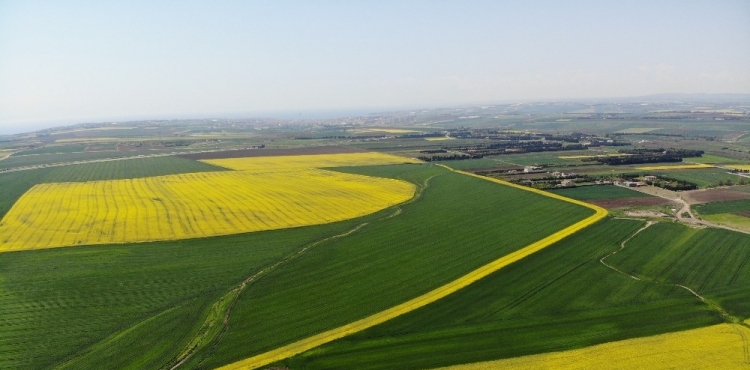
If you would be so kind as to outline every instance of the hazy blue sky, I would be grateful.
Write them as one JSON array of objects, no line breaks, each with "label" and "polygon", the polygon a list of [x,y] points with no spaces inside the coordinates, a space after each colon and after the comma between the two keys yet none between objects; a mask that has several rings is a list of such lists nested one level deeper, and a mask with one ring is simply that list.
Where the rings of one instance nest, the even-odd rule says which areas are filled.
[{"label": "hazy blue sky", "polygon": [[25,131],[43,124],[159,117],[220,116],[248,112],[347,109],[446,105],[529,99],[562,99],[642,95],[656,93],[750,93],[750,1],[332,1],[200,1],[1,1],[0,6],[0,132]]}]

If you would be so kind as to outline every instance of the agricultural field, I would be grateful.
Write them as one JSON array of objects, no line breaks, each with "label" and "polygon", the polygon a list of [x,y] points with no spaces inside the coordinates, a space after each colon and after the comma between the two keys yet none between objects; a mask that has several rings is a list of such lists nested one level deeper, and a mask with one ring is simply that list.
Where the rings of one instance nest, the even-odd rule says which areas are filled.
[{"label": "agricultural field", "polygon": [[740,164],[744,161],[733,158],[728,157],[709,154],[705,154],[700,157],[689,158],[689,162],[698,163],[718,165],[729,164]]},{"label": "agricultural field", "polygon": [[694,229],[680,224],[658,223],[641,232],[629,242],[630,246],[606,261],[626,273],[657,284],[681,284],[690,288],[710,301],[714,310],[723,312],[729,322],[740,322],[750,317],[750,292],[746,288],[750,281],[750,271],[747,267],[750,262],[750,235],[721,229]]},{"label": "agricultural field", "polygon": [[650,195],[625,188],[611,185],[607,185],[603,186],[585,186],[552,190],[556,194],[571,198],[585,201],[590,200],[615,199],[622,198],[646,198],[651,197]]},{"label": "agricultural field", "polygon": [[29,150],[25,150],[14,153],[14,156],[39,155],[37,154],[51,154],[68,153],[83,152],[87,149],[87,145],[60,145],[58,146],[48,146]]},{"label": "agricultural field", "polygon": [[[431,177],[425,190],[418,200],[402,207],[400,215],[369,226],[343,240],[333,243],[318,255],[308,255],[269,275],[269,279],[259,281],[253,290],[240,297],[232,313],[238,318],[231,322],[222,342],[203,365],[211,367],[242,360],[246,357],[237,354],[254,350],[258,354],[320,332],[325,328],[334,328],[394,306],[415,296],[406,292],[427,293],[426,286],[440,286],[472,270],[569,225],[571,220],[580,220],[592,214],[591,210],[519,189],[499,186],[489,181],[444,170],[436,173],[431,171],[421,175],[421,182]],[[378,175],[413,176],[409,167],[376,167]],[[539,216],[549,207],[560,207],[570,216],[563,220]],[[501,208],[530,204],[531,199],[537,200],[532,205],[513,215],[502,212]],[[321,305],[319,294],[336,296],[334,305]],[[418,226],[427,222],[434,226],[433,233],[421,233]],[[535,228],[518,228],[535,219]],[[284,297],[294,297],[294,305],[288,305]],[[400,269],[407,260],[414,269]],[[524,231],[510,234],[506,231],[514,228]],[[461,253],[457,255],[455,247],[461,244]],[[253,343],[242,340],[253,336]],[[295,329],[287,333],[286,327]],[[358,173],[363,170],[350,169]]]},{"label": "agricultural field", "polygon": [[750,199],[750,187],[744,186],[734,186],[730,187],[704,189],[682,192],[681,196],[691,204],[695,204],[717,202],[737,200]]},{"label": "agricultural field", "polygon": [[0,162],[0,170],[18,167],[33,166],[48,164],[72,162],[87,160],[93,160],[119,158],[144,154],[151,154],[153,153],[123,152],[70,152],[68,153],[50,153],[30,155],[14,155]]},{"label": "agricultural field", "polygon": [[672,204],[669,200],[619,186],[609,185],[598,185],[596,186],[580,186],[572,188],[553,189],[549,190],[553,193],[580,200],[608,209],[618,209],[634,207],[640,208],[645,207],[662,206]]},{"label": "agricultural field", "polygon": [[750,232],[750,199],[748,199],[748,193],[741,192],[737,192],[733,200],[728,200],[702,204],[696,205],[693,209],[696,215],[702,219],[719,224]]},{"label": "agricultural field", "polygon": [[694,210],[701,215],[710,215],[724,213],[750,212],[750,199],[745,199],[743,200],[739,200],[716,202],[698,205],[694,207]]},{"label": "agricultural field", "polygon": [[602,369],[651,369],[656,370],[679,369],[748,369],[746,342],[750,329],[741,325],[722,324],[709,327],[603,344],[576,350],[549,353],[495,361],[446,367],[439,370],[465,370],[484,369],[489,370],[512,369],[579,369],[583,368]]},{"label": "agricultural field", "polygon": [[736,184],[743,179],[742,177],[728,173],[728,170],[717,168],[708,168],[704,169],[672,170],[664,171],[653,171],[647,172],[650,174],[672,178],[679,180],[691,182],[697,184],[700,188],[704,188],[712,186],[718,186],[722,183],[730,181]]},{"label": "agricultural field", "polygon": [[133,179],[70,183],[37,184],[23,195],[0,222],[0,232],[5,235],[0,242],[0,251],[7,251],[83,245],[181,239],[294,227],[333,222],[362,216],[408,200],[414,193],[414,185],[395,180],[365,177],[321,170],[320,167],[331,167],[344,164],[376,164],[403,163],[405,159],[374,153],[227,159],[208,161],[213,165],[229,168],[235,171],[204,172]]},{"label": "agricultural field", "polygon": [[646,171],[654,171],[675,170],[698,169],[709,168],[713,168],[714,166],[707,164],[699,164],[668,165],[658,166],[648,166],[636,167],[637,170]]},{"label": "agricultural field", "polygon": [[[325,247],[291,260],[254,284],[252,290],[240,296],[232,312],[237,317],[210,359],[217,365],[246,357],[255,349],[269,349],[286,341],[354,320],[361,315],[383,309],[445,282],[588,215],[588,209],[521,190],[515,190],[432,166],[399,165],[362,168],[340,168],[350,174],[398,178],[424,187],[418,200],[402,207],[400,212],[378,215],[371,225],[357,227],[363,220],[291,229],[299,231],[273,231],[185,241],[68,248],[1,254],[5,317],[33,317],[36,325],[24,331],[0,331],[1,343],[24,343],[50,328],[46,325],[53,322],[59,330],[49,335],[46,350],[27,346],[34,356],[15,346],[0,362],[11,367],[35,367],[62,361],[71,368],[97,368],[104,352],[121,351],[129,355],[117,357],[121,364],[151,364],[176,356],[200,328],[201,317],[234,285],[253,273],[252,264],[223,273],[221,283],[201,275],[218,273],[229,263],[241,266],[236,257],[223,263],[220,254],[208,260],[199,253],[208,253],[217,243],[240,253],[244,246],[278,237],[285,242],[269,252],[276,260],[315,241],[294,234],[339,235],[347,230],[359,230],[343,239],[327,239]],[[435,239],[435,234],[414,233],[416,225],[423,225],[428,219],[465,230],[466,235],[438,225],[435,230],[446,230],[444,237]],[[84,296],[55,304],[56,310],[44,310],[49,299],[58,300],[94,281],[103,285]],[[116,320],[107,314],[110,308],[86,315],[85,301],[110,291],[98,307],[118,307]],[[535,204],[523,216],[497,212],[500,204],[517,208],[521,204]],[[508,237],[505,228],[529,223],[531,219],[536,219],[534,230]],[[465,243],[469,234],[472,241],[457,259],[454,248],[459,239]],[[174,335],[174,343],[151,347],[154,340],[165,335]],[[247,335],[247,330],[257,333],[259,323],[268,328],[261,331],[274,334],[266,338]],[[540,218],[551,206],[568,216]],[[75,341],[65,341],[65,333],[78,333],[89,332]],[[196,279],[210,279],[190,289],[179,288],[174,284],[195,284]],[[406,273],[399,266],[408,261],[421,261]],[[144,287],[149,286],[139,294],[150,303],[128,298]],[[332,295],[331,305],[319,305],[321,295]],[[132,280],[133,289],[110,289]],[[48,276],[54,272],[57,284],[49,287]],[[99,256],[86,263],[75,262],[87,256]],[[363,259],[379,262],[363,269]],[[164,297],[155,301],[149,294],[150,290]],[[322,260],[329,261],[327,269],[320,270]],[[288,306],[290,296],[301,304]],[[177,308],[165,309],[175,305],[174,301],[185,302]],[[101,319],[75,320],[90,315]],[[487,227],[488,223],[507,226],[501,228]],[[192,264],[202,264],[211,268],[188,267]],[[49,297],[45,292],[54,289],[56,295]],[[344,275],[349,285],[339,284]],[[261,254],[266,264],[270,254]],[[259,298],[264,309],[257,311]],[[259,257],[252,253],[243,260]],[[171,262],[161,268],[164,258]],[[205,363],[196,354],[196,363]],[[95,268],[100,261],[111,261]],[[78,278],[84,271],[87,279]],[[164,296],[165,288],[173,293]],[[458,189],[474,189],[469,193]],[[252,342],[240,338],[256,338]]]},{"label": "agricultural field", "polygon": [[138,158],[130,160],[124,160],[100,162],[58,167],[52,167],[16,172],[0,173],[0,218],[2,218],[14,203],[27,191],[37,184],[63,182],[75,182],[129,179],[197,172],[226,171],[227,169],[196,161],[188,160],[176,157],[155,157],[153,158]]},{"label": "agricultural field", "polygon": [[[591,368],[750,367],[746,341],[750,332],[750,234],[663,217],[680,207],[673,199],[684,198],[701,219],[750,231],[750,192],[728,168],[741,168],[750,161],[746,113],[721,121],[712,121],[726,113],[692,111],[691,105],[657,108],[638,104],[523,104],[464,109],[453,108],[309,121],[207,119],[88,124],[0,138],[0,168],[0,368],[141,369],[277,368],[282,369]],[[707,154],[678,163],[612,165],[583,160],[603,155],[622,156],[621,149],[670,148],[704,150]],[[691,182],[707,189],[679,192],[657,189],[659,197],[619,186],[592,184],[649,174]],[[436,153],[475,153],[483,158],[421,162],[413,158]],[[564,179],[574,179],[577,188],[553,188]],[[517,174],[525,166],[539,166],[530,173]],[[559,151],[560,145],[575,145],[576,150]],[[55,166],[56,162],[99,161]]]},{"label": "agricultural field", "polygon": [[[290,368],[323,369],[349,369],[353,368],[384,369],[396,368],[409,369],[429,368],[580,348],[608,342],[697,328],[722,322],[721,315],[682,288],[664,284],[651,284],[638,281],[607,267],[600,260],[618,250],[644,223],[638,221],[609,218],[492,275],[444,299],[383,324],[277,363]],[[738,288],[745,279],[744,275],[733,285]]]}]

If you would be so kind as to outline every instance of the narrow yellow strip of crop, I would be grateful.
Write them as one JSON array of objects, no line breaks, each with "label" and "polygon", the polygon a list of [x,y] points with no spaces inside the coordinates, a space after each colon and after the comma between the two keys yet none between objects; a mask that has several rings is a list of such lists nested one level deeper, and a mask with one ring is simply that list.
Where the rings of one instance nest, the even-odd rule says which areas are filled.
[{"label": "narrow yellow strip of crop", "polygon": [[654,166],[650,166],[638,167],[635,169],[647,171],[668,170],[676,170],[695,169],[714,168],[714,166],[709,164],[686,164],[682,165],[674,165]]},{"label": "narrow yellow strip of crop", "polygon": [[607,216],[607,211],[600,207],[554,194],[495,179],[488,178],[465,172],[453,170],[449,167],[440,165],[452,171],[509,186],[586,207],[594,210],[595,214],[570,226],[516,251],[502,257],[466,274],[451,282],[401,304],[351,323],[313,336],[256,356],[221,367],[220,369],[254,369],[295,355],[382,323],[434,302],[455,292],[503,268],[561,240],[572,234],[585,228]]},{"label": "narrow yellow strip of crop", "polygon": [[360,217],[408,200],[415,193],[415,186],[404,181],[328,171],[320,168],[350,165],[371,165],[415,162],[409,159],[377,153],[242,158],[208,161],[236,171],[192,173],[134,179],[69,183],[38,184],[23,195],[0,222],[0,252],[82,245],[170,240],[222,235],[320,224]]},{"label": "narrow yellow strip of crop", "polygon": [[743,164],[741,165],[729,165],[725,166],[734,169],[741,170],[750,171],[750,164],[745,165]]},{"label": "narrow yellow strip of crop", "polygon": [[558,369],[563,370],[586,369],[651,369],[655,370],[678,369],[750,369],[750,357],[745,346],[750,336],[750,329],[744,326],[735,324],[721,324],[703,328],[607,343],[574,350],[533,355],[507,359],[446,367],[440,370],[487,370],[512,369],[517,370],[530,369]]},{"label": "narrow yellow strip of crop", "polygon": [[593,155],[588,155],[566,156],[558,156],[559,159],[579,159],[594,158],[609,157],[613,157],[628,156],[631,154],[619,153],[607,153],[609,154]]}]

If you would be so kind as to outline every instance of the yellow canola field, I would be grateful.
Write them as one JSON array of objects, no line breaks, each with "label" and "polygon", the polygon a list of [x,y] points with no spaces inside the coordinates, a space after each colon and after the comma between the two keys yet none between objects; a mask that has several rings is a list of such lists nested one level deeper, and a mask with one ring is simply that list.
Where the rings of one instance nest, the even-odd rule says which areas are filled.
[{"label": "yellow canola field", "polygon": [[694,169],[713,168],[713,165],[705,164],[687,164],[683,165],[675,165],[653,166],[637,167],[638,170],[652,171],[663,170],[677,170]]},{"label": "yellow canola field", "polygon": [[750,357],[745,346],[750,335],[750,331],[747,327],[735,324],[721,324],[704,328],[608,343],[575,350],[542,354],[471,364],[446,367],[441,370],[478,370],[511,369],[515,370],[530,369],[556,369],[565,370],[588,369],[651,369],[655,370],[668,369],[750,369]]},{"label": "yellow canola field", "polygon": [[21,197],[0,222],[0,252],[81,245],[169,240],[221,235],[328,223],[363,216],[410,199],[414,195],[415,185],[403,181],[327,171],[317,167],[329,166],[402,163],[410,160],[376,153],[347,154],[226,159],[208,161],[237,171],[193,173],[124,180],[41,184],[36,185]]},{"label": "yellow canola field", "polygon": [[744,170],[750,170],[750,164],[746,165],[728,165],[725,167],[733,168],[731,169]]}]

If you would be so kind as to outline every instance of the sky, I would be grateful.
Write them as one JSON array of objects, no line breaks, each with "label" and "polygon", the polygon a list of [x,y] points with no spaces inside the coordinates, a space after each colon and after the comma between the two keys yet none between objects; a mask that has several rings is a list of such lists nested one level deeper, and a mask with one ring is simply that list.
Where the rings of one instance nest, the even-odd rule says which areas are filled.
[{"label": "sky", "polygon": [[659,1],[408,1],[95,1],[0,1],[0,135],[64,124],[139,119],[264,116],[293,111],[356,111],[477,104],[510,101],[584,99],[670,93],[750,93],[750,1]]}]

